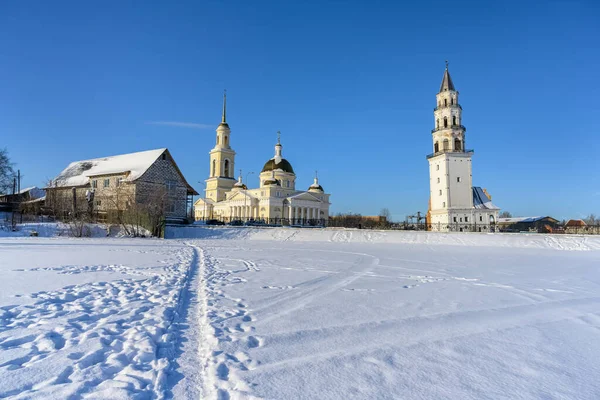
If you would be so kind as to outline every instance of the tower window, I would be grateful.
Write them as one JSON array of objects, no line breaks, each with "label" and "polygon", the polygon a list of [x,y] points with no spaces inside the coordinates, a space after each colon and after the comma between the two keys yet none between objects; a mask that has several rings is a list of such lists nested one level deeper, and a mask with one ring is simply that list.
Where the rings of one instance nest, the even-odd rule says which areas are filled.
[{"label": "tower window", "polygon": [[216,160],[213,160],[212,165],[212,176],[216,176]]},{"label": "tower window", "polygon": [[462,149],[462,147],[460,139],[455,139],[454,143],[454,147],[456,151],[461,151]]},{"label": "tower window", "polygon": [[216,144],[219,145],[219,144],[220,139],[218,135],[216,139]]},{"label": "tower window", "polygon": [[457,177],[457,182],[461,182],[461,178],[459,177]]},{"label": "tower window", "polygon": [[444,117],[444,128],[447,128],[448,126],[448,121],[447,117]]},{"label": "tower window", "polygon": [[453,125],[457,125],[457,121],[456,116],[453,116],[452,119],[452,123]]},{"label": "tower window", "polygon": [[448,139],[444,139],[443,144],[443,150],[445,151],[449,150],[449,143]]},{"label": "tower window", "polygon": [[224,175],[225,177],[229,177],[229,160],[225,160],[224,165]]},{"label": "tower window", "polygon": [[437,119],[436,122],[436,128],[439,129],[439,119]]},{"label": "tower window", "polygon": [[447,99],[444,99],[444,106],[447,106]]},{"label": "tower window", "polygon": [[451,105],[454,105],[454,100],[455,99],[451,98]]},{"label": "tower window", "polygon": [[437,153],[439,152],[439,143],[437,142],[435,142],[434,147],[434,152]]},{"label": "tower window", "polygon": [[227,146],[228,144],[228,138],[226,135],[224,138],[224,145]]}]

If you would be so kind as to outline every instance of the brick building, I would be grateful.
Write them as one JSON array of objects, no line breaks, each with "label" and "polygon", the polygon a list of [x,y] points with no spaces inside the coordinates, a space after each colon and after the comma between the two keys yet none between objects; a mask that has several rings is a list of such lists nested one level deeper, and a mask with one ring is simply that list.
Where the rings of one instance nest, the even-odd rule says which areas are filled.
[{"label": "brick building", "polygon": [[90,212],[101,217],[113,211],[122,211],[141,206],[161,208],[166,218],[174,220],[188,218],[188,203],[191,209],[191,196],[198,194],[187,182],[168,150],[168,148],[159,149],[95,159],[78,161],[69,164],[51,183],[46,189],[46,207],[53,210],[56,214],[65,214]]}]

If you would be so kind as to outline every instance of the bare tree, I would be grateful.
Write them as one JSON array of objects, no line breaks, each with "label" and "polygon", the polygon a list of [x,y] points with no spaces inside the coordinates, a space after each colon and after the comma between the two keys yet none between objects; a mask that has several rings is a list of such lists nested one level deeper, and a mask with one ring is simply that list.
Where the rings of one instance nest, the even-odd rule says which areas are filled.
[{"label": "bare tree", "polygon": [[13,168],[13,164],[10,160],[7,149],[0,149],[0,194],[5,193],[12,193],[12,190],[14,182],[15,173]]},{"label": "bare tree", "polygon": [[595,225],[599,223],[600,222],[594,214],[593,213],[589,215],[584,220],[584,222],[588,225]]},{"label": "bare tree", "polygon": [[508,211],[504,211],[500,213],[498,217],[501,218],[512,218],[512,214]]},{"label": "bare tree", "polygon": [[387,222],[391,222],[391,214],[388,208],[382,208],[379,214],[379,216],[384,217]]}]

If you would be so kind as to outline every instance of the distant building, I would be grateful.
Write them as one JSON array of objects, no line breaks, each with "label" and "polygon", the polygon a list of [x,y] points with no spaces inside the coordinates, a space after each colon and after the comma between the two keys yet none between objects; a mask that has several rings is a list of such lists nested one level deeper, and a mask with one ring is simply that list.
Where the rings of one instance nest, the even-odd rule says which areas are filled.
[{"label": "distant building", "polygon": [[523,217],[499,218],[497,224],[499,230],[503,232],[528,232],[551,233],[560,228],[558,220],[548,216],[538,216],[536,217]]},{"label": "distant building", "polygon": [[42,189],[35,187],[29,187],[21,190],[17,193],[13,194],[0,194],[0,211],[18,211],[21,204],[31,202],[37,202],[38,204],[44,200],[45,196],[45,191]]},{"label": "distant building", "polygon": [[499,208],[492,203],[490,198],[485,189],[472,186],[472,170],[471,157],[475,151],[466,149],[465,135],[466,129],[462,124],[462,108],[459,103],[458,98],[459,93],[455,88],[446,65],[439,93],[436,95],[437,101],[437,106],[434,110],[435,127],[432,131],[433,153],[427,156],[429,164],[430,186],[430,198],[427,222],[429,229],[437,231],[455,230],[460,231],[491,231],[498,218]]},{"label": "distant building", "polygon": [[226,99],[224,95],[222,121],[216,130],[216,145],[210,152],[209,177],[205,180],[206,184],[205,197],[197,200],[194,205],[195,220],[218,219],[223,221],[242,220],[262,220],[266,222],[305,225],[320,225],[325,223],[329,218],[330,194],[326,193],[315,175],[313,184],[306,190],[296,190],[297,177],[290,162],[282,156],[282,146],[279,136],[275,149],[275,155],[265,163],[260,173],[260,187],[249,190],[242,179],[241,173],[237,180],[234,177],[234,163],[236,152],[230,147],[231,131],[226,120]]},{"label": "distant building", "polygon": [[46,206],[58,213],[67,213],[91,211],[102,215],[112,211],[124,211],[135,205],[150,205],[163,208],[165,217],[173,219],[182,219],[187,217],[188,197],[198,194],[187,182],[168,150],[164,148],[160,149],[73,162],[58,175],[46,189]]},{"label": "distant building", "polygon": [[565,233],[574,234],[600,234],[600,225],[587,225],[586,222],[580,219],[571,219],[566,223],[564,227]]}]

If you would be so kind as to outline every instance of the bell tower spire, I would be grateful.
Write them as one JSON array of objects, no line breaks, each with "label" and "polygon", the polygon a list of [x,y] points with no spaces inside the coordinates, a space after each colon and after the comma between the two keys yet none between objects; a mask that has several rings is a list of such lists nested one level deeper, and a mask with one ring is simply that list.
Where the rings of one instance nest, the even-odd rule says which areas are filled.
[{"label": "bell tower spire", "polygon": [[222,124],[226,124],[227,123],[226,120],[226,88],[224,91],[223,98],[223,102],[222,119]]},{"label": "bell tower spire", "polygon": [[225,199],[225,193],[233,188],[236,181],[234,177],[234,171],[235,151],[231,148],[230,143],[231,131],[226,119],[226,90],[224,90],[223,97],[222,119],[216,130],[216,141],[215,146],[210,153],[209,177],[206,181],[206,197],[214,201],[221,201]]}]

